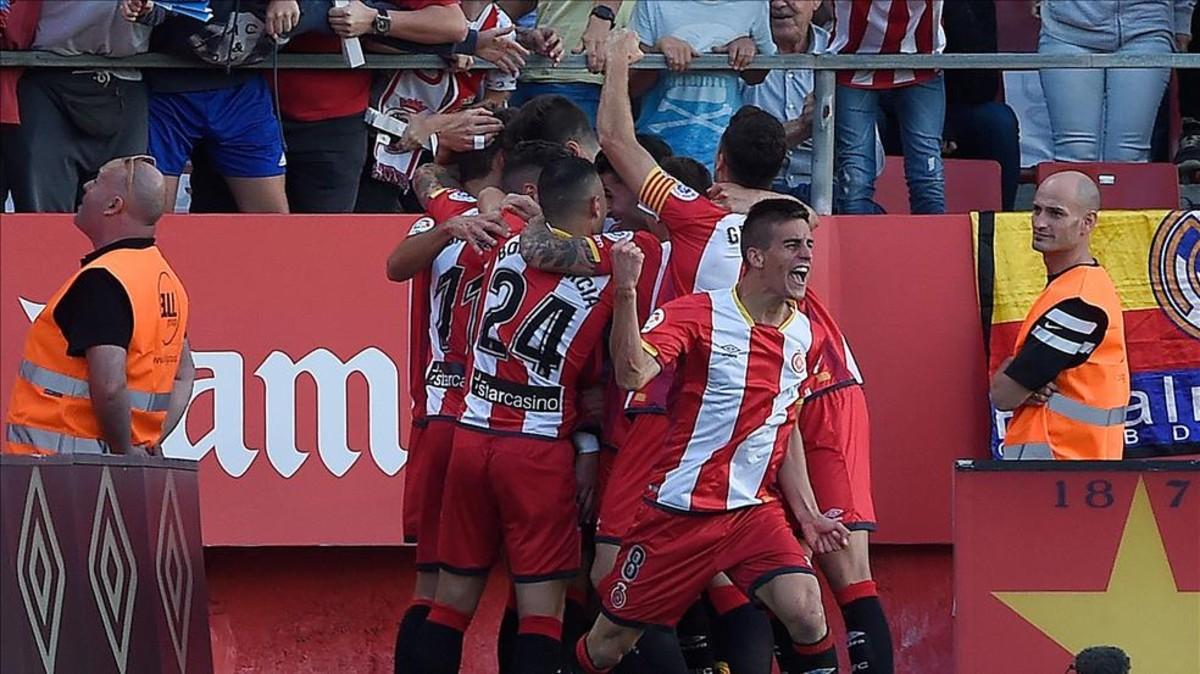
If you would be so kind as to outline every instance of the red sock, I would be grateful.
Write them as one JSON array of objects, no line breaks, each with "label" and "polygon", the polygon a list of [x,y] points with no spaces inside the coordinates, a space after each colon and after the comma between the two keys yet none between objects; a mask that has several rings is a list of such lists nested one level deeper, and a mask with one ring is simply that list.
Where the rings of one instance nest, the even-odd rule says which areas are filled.
[{"label": "red sock", "polygon": [[590,655],[587,650],[586,641],[586,635],[576,643],[575,652],[576,660],[586,674],[605,674],[611,671],[611,668],[606,669],[602,669],[595,665]]},{"label": "red sock", "polygon": [[707,588],[707,595],[718,615],[723,615],[750,603],[748,598],[735,586],[731,585],[724,585]]},{"label": "red sock", "polygon": [[426,621],[443,625],[459,632],[465,632],[471,620],[471,616],[460,612],[451,607],[434,603]]},{"label": "red sock", "polygon": [[541,635],[556,640],[562,640],[562,620],[551,616],[528,616],[519,618],[518,634],[534,634]]},{"label": "red sock", "polygon": [[862,598],[878,596],[876,583],[872,580],[867,580],[849,585],[834,593],[837,604],[843,607],[852,602]]},{"label": "red sock", "polygon": [[831,633],[827,630],[825,636],[821,638],[818,642],[811,644],[799,644],[793,643],[793,650],[798,655],[805,656],[809,656],[821,654],[833,648]]}]

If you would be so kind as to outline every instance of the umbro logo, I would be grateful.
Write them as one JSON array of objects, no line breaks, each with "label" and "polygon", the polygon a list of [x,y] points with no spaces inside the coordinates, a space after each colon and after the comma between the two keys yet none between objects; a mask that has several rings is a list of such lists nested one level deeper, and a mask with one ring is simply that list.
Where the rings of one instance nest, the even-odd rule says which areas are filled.
[{"label": "umbro logo", "polygon": [[713,343],[713,349],[715,352],[728,357],[736,357],[748,354],[748,351],[737,345],[724,345]]}]

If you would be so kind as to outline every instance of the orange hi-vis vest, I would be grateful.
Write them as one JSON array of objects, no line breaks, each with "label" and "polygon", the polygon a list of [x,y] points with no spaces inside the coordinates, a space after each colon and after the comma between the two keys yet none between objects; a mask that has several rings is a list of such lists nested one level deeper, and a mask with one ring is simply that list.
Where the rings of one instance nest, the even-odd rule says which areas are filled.
[{"label": "orange hi-vis vest", "polygon": [[1123,456],[1125,411],[1130,399],[1130,378],[1127,360],[1122,309],[1117,291],[1107,272],[1101,266],[1087,265],[1072,268],[1053,280],[1036,300],[1019,331],[1014,352],[1019,352],[1036,321],[1055,305],[1067,299],[1078,298],[1103,310],[1108,318],[1108,326],[1103,338],[1083,364],[1062,371],[1054,381],[1060,390],[1043,405],[1022,405],[1017,408],[1008,426],[1004,441],[1004,459],[1120,460]]},{"label": "orange hi-vis vest", "polygon": [[86,358],[67,356],[68,344],[54,318],[55,308],[81,272],[96,268],[105,269],[123,285],[132,306],[133,331],[128,350],[126,372],[131,412],[132,445],[150,446],[160,442],[170,396],[181,357],[189,312],[188,296],[178,278],[155,245],[140,249],[115,249],[86,264],[57,291],[34,322],[27,336],[5,423],[5,452],[43,455],[59,453],[109,453],[91,403]]}]

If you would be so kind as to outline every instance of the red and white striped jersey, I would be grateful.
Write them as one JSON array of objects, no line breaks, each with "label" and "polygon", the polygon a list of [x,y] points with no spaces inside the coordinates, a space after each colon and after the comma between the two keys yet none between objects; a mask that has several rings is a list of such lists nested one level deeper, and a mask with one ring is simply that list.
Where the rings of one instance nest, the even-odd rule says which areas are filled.
[{"label": "red and white striped jersey", "polygon": [[[942,24],[943,0],[835,0],[836,24],[834,38],[829,48],[831,54],[941,54],[945,48],[946,40]],[[936,70],[876,70],[838,71],[839,84],[860,88],[885,89],[908,85],[927,80],[935,76]]]},{"label": "red and white striped jersey", "polygon": [[[473,324],[483,282],[490,256],[481,255],[463,241],[455,238],[438,254],[425,274],[427,356],[422,372],[427,417],[454,419],[461,415],[470,341],[469,332]],[[446,189],[438,192],[427,202],[426,211],[438,226],[457,215],[478,213],[475,197],[463,191]],[[507,211],[504,216],[512,235],[523,229],[524,221]]]},{"label": "red and white striped jersey", "polygon": [[[408,355],[408,384],[412,408],[411,417],[413,426],[424,426],[426,422],[428,404],[425,383],[425,373],[430,357],[429,329],[430,319],[430,270],[423,269],[410,279],[410,295],[408,325],[409,342]],[[407,236],[410,237],[430,230],[435,224],[434,218],[425,216],[418,219],[413,223]]]},{"label": "red and white striped jersey", "polygon": [[813,337],[812,345],[809,350],[807,360],[808,378],[802,386],[802,396],[806,400],[825,391],[847,385],[863,385],[863,380],[861,372],[844,335],[830,313],[810,289],[798,307],[809,320]]},{"label": "red and white striped jersey", "polygon": [[[491,432],[563,439],[575,430],[578,414],[576,400],[579,381],[599,348],[613,308],[613,294],[609,275],[588,277],[566,276],[542,271],[527,265],[520,253],[519,235],[498,248],[483,290],[477,336],[473,344],[466,395],[460,423]],[[600,272],[611,269],[609,250],[614,242],[631,238],[651,257],[662,245],[649,233],[620,232],[589,237]],[[641,284],[648,285],[654,277],[644,273]]]},{"label": "red and white striped jersey", "polygon": [[661,169],[656,167],[646,179],[639,192],[640,203],[668,228],[672,244],[670,268],[675,292],[680,295],[732,287],[740,277],[742,261],[740,247],[741,228],[746,215],[732,213],[699,194]]},{"label": "red and white striped jersey", "polygon": [[664,507],[692,511],[725,511],[760,504],[776,498],[771,489],[785,454],[803,382],[807,376],[806,355],[813,339],[808,319],[796,308],[780,327],[754,323],[738,298],[735,287],[680,297],[657,310],[643,328],[643,345],[664,367],[677,362],[678,392],[671,412],[673,424],[656,469],[652,498]]}]

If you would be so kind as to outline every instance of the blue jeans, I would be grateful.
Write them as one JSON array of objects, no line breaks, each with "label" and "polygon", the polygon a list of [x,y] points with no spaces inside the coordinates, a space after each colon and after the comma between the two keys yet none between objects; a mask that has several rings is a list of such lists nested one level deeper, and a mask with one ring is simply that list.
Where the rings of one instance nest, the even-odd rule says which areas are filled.
[{"label": "blue jeans", "polygon": [[836,98],[835,212],[850,214],[883,213],[882,209],[873,201],[875,177],[877,173],[875,149],[876,122],[881,104],[893,107],[899,124],[911,210],[915,214],[943,213],[945,209],[943,165],[941,155],[941,145],[945,108],[943,76],[939,76],[916,85],[884,90],[861,89],[838,85]]},{"label": "blue jeans", "polygon": [[954,141],[958,148],[951,159],[980,159],[997,161],[1001,168],[1002,210],[1013,211],[1020,173],[1020,148],[1018,119],[1012,109],[1007,105],[998,101],[979,104],[951,103],[946,106],[945,139]]},{"label": "blue jeans", "polygon": [[[1066,161],[1146,162],[1150,157],[1150,140],[1159,106],[1170,77],[1169,69],[1042,69],[1040,77],[1049,112],[1055,160]],[[1174,46],[1165,34],[1148,34],[1118,47],[1117,53],[1172,53]],[[1042,32],[1038,50],[1042,54],[1088,54],[1095,50],[1060,41]]]},{"label": "blue jeans", "polygon": [[508,103],[509,107],[518,107],[533,98],[542,95],[561,95],[569,99],[584,111],[593,127],[595,126],[600,96],[600,86],[595,84],[576,82],[529,82],[523,81],[518,84],[518,88],[510,97]]}]

